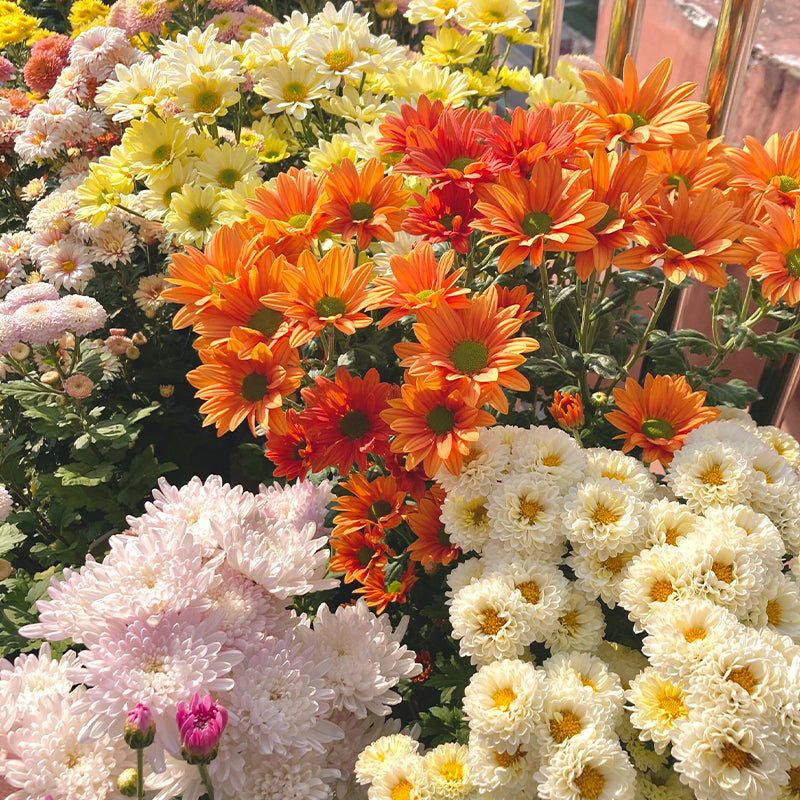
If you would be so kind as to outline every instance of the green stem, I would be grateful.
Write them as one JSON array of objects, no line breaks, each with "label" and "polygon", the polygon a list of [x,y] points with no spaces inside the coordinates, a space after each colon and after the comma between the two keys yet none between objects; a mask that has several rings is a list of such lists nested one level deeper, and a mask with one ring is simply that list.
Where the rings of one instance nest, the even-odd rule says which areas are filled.
[{"label": "green stem", "polygon": [[203,784],[209,800],[214,800],[214,791],[211,779],[206,766],[207,765],[201,764],[198,767]]},{"label": "green stem", "polygon": [[335,336],[335,329],[329,322],[320,333],[324,354],[324,361],[323,374],[326,375],[332,372],[336,359]]},{"label": "green stem", "polygon": [[553,348],[555,354],[561,358],[563,354],[560,344],[555,335],[553,312],[550,302],[550,293],[549,289],[550,283],[546,265],[543,258],[538,268],[541,282],[542,302],[544,310],[546,324],[548,337]]},{"label": "green stem", "polygon": [[144,790],[143,771],[144,769],[143,748],[136,748],[137,758],[137,800],[144,800]]}]

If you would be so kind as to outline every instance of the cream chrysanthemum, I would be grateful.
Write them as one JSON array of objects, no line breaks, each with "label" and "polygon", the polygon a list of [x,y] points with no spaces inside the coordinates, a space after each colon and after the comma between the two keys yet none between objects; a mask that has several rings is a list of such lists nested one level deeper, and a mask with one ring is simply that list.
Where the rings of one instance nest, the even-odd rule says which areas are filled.
[{"label": "cream chrysanthemum", "polygon": [[605,631],[605,620],[601,606],[597,601],[588,599],[584,593],[578,589],[570,589],[565,609],[558,619],[556,627],[545,639],[545,645],[553,653],[568,651],[593,651],[603,639]]},{"label": "cream chrysanthemum", "polygon": [[264,106],[265,113],[272,114],[283,112],[296,119],[302,120],[313,107],[315,101],[325,96],[328,92],[324,75],[319,74],[313,64],[306,63],[298,60],[294,63],[278,62],[270,65],[254,88],[257,93],[267,98],[267,102]]},{"label": "cream chrysanthemum", "polygon": [[649,499],[653,496],[655,489],[655,482],[653,477],[639,460],[618,451],[598,447],[587,449],[586,478],[603,478],[617,480],[633,493],[645,500]]},{"label": "cream chrysanthemum", "polygon": [[535,734],[535,738],[545,755],[551,754],[575,736],[592,731],[597,731],[609,736],[613,730],[610,718],[600,706],[590,701],[585,694],[575,692],[569,681],[559,684],[547,681],[546,690],[540,725]]},{"label": "cream chrysanthemum", "polygon": [[432,795],[443,800],[466,800],[475,792],[470,776],[469,768],[466,762],[468,750],[467,746],[455,743],[446,743],[438,746],[426,753],[423,759],[423,765],[429,780]]},{"label": "cream chrysanthemum", "polygon": [[639,552],[639,548],[624,550],[610,557],[601,559],[595,552],[590,552],[583,549],[573,551],[568,557],[567,562],[576,575],[576,586],[589,597],[602,599],[604,603],[613,609],[618,602],[620,589],[622,582],[627,576],[627,566]]},{"label": "cream chrysanthemum", "polygon": [[688,713],[682,684],[672,682],[661,676],[656,669],[648,667],[631,684],[626,694],[626,698],[631,705],[631,722],[639,729],[641,738],[647,740],[652,740],[657,752],[663,753],[670,742],[671,733],[675,728],[677,721],[687,717]]},{"label": "cream chrysanthemum", "polygon": [[747,623],[757,629],[768,626],[778,633],[788,636],[794,639],[800,638],[800,590],[795,579],[787,575],[779,573],[772,575],[758,594],[757,601],[750,605]]},{"label": "cream chrysanthemum", "polygon": [[705,519],[698,523],[698,530],[710,529],[723,538],[740,536],[743,532],[747,537],[746,542],[759,556],[768,571],[779,572],[783,569],[784,544],[779,531],[766,515],[756,512],[750,506],[735,505],[731,506],[709,508],[705,513]]},{"label": "cream chrysanthemum", "polygon": [[422,756],[415,754],[409,755],[399,755],[387,762],[384,768],[377,774],[368,790],[368,800],[427,800],[431,799],[431,787]]},{"label": "cream chrysanthemum", "polygon": [[530,786],[539,762],[539,749],[533,741],[517,747],[510,745],[503,747],[490,745],[477,737],[470,737],[467,762],[473,782],[482,793],[498,800],[506,798],[516,798]]},{"label": "cream chrysanthemum", "polygon": [[460,547],[463,552],[468,553],[472,551],[480,554],[490,534],[491,528],[488,513],[488,499],[483,496],[466,497],[449,492],[442,503],[441,518],[444,528],[452,543]]},{"label": "cream chrysanthemum", "polygon": [[700,521],[700,517],[689,509],[686,505],[668,499],[662,498],[651,502],[645,509],[646,522],[645,527],[646,535],[645,546],[666,545],[678,546],[679,540],[693,531]]},{"label": "cream chrysanthemum", "polygon": [[560,429],[538,426],[522,432],[515,437],[512,447],[512,464],[516,472],[525,473],[535,473],[537,477],[548,481],[555,485],[562,494],[566,494],[569,490],[584,478],[586,467],[586,456],[570,435]]},{"label": "cream chrysanthemum", "polygon": [[779,455],[785,458],[794,469],[800,468],[800,443],[790,434],[774,426],[760,426],[754,432],[759,438]]},{"label": "cream chrysanthemum", "polygon": [[506,431],[504,427],[494,428],[481,429],[477,440],[470,443],[469,452],[464,458],[461,472],[456,477],[443,468],[437,473],[436,478],[446,491],[468,496],[489,495],[508,470],[511,454],[511,445],[506,436]]},{"label": "cream chrysanthemum", "polygon": [[420,744],[417,740],[406,734],[398,733],[383,736],[377,739],[366,747],[359,755],[355,767],[355,774],[357,782],[362,785],[370,784],[382,773],[387,766],[397,759],[418,754]]},{"label": "cream chrysanthemum", "polygon": [[483,576],[486,566],[484,560],[480,558],[470,558],[465,561],[458,564],[450,571],[446,578],[448,587],[446,594],[448,601],[448,606],[456,594],[464,587]]}]

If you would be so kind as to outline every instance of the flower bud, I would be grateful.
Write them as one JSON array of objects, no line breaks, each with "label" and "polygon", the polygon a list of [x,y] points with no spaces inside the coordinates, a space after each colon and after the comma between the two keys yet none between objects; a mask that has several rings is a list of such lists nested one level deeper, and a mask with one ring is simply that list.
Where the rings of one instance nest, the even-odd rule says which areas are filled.
[{"label": "flower bud", "polygon": [[120,793],[127,797],[133,797],[137,795],[138,771],[134,768],[127,768],[119,776],[117,780],[117,787]]},{"label": "flower bud", "polygon": [[124,739],[129,746],[134,749],[140,749],[149,746],[154,740],[156,729],[155,722],[147,706],[141,703],[137,703],[136,707],[127,713],[124,728]]},{"label": "flower bud", "polygon": [[140,332],[135,332],[131,338],[133,344],[137,346],[141,346],[147,343],[147,338],[144,334]]},{"label": "flower bud", "polygon": [[608,396],[605,392],[597,391],[590,396],[590,400],[591,404],[595,407],[601,408],[608,405],[609,400]]},{"label": "flower bud", "polygon": [[567,392],[563,393],[555,391],[553,403],[549,408],[550,413],[558,424],[564,429],[569,430],[581,427],[585,421],[582,403],[580,395],[574,395]]},{"label": "flower bud", "polygon": [[0,558],[0,580],[4,580],[9,577],[13,573],[13,568],[10,562],[5,559]]},{"label": "flower bud", "polygon": [[27,344],[19,342],[13,345],[9,350],[9,355],[14,359],[18,361],[23,361],[28,358],[31,352],[30,348]]},{"label": "flower bud", "polygon": [[60,378],[59,373],[55,370],[49,370],[41,375],[40,379],[43,383],[47,384],[52,385],[59,382]]},{"label": "flower bud", "polygon": [[176,720],[179,728],[182,756],[190,765],[209,764],[217,755],[220,737],[227,723],[228,715],[226,709],[208,695],[201,700],[198,693],[194,693],[187,708],[183,702],[179,703],[176,713]]},{"label": "flower bud", "polygon": [[175,390],[175,386],[171,384],[159,385],[159,393],[161,397],[167,399],[172,397]]},{"label": "flower bud", "polygon": [[126,349],[125,354],[127,358],[131,360],[137,360],[140,356],[140,352],[139,348],[134,345],[131,345]]}]

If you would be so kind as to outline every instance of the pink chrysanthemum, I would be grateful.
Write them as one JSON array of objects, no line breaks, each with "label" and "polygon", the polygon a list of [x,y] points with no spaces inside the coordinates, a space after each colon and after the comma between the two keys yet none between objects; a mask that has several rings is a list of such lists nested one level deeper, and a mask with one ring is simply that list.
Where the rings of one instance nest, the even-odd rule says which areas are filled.
[{"label": "pink chrysanthemum", "polygon": [[23,306],[32,303],[40,302],[46,300],[54,300],[58,299],[59,294],[57,289],[50,284],[42,282],[19,286],[11,290],[6,296],[3,304],[3,308],[6,313],[12,313]]},{"label": "pink chrysanthemum", "polygon": [[66,35],[60,34],[52,34],[33,43],[31,47],[31,55],[37,55],[43,53],[51,53],[57,56],[64,64],[68,63],[70,53],[72,46],[72,39]]},{"label": "pink chrysanthemum", "polygon": [[317,527],[317,536],[331,533],[323,524],[327,513],[327,504],[332,499],[331,482],[325,479],[318,485],[306,480],[298,480],[291,484],[281,485],[275,482],[271,487],[261,486],[257,498],[266,515],[274,520],[286,519],[299,528],[312,521]]},{"label": "pink chrysanthemum", "polygon": [[67,330],[79,336],[86,335],[104,326],[107,319],[107,313],[100,303],[95,298],[79,295],[69,295],[58,300],[64,319]]},{"label": "pink chrysanthemum", "polygon": [[161,31],[162,24],[169,21],[173,15],[164,0],[126,0],[124,15],[125,28],[128,34],[132,36],[145,32],[157,34]]},{"label": "pink chrysanthemum", "polygon": [[18,327],[18,333],[20,341],[33,345],[44,345],[58,340],[68,329],[66,322],[66,317],[57,300],[44,300],[43,301],[27,304],[16,310],[13,314],[13,319]]},{"label": "pink chrysanthemum", "polygon": [[54,52],[45,51],[31,56],[23,68],[23,77],[27,86],[34,92],[42,96],[46,95],[56,82],[65,65],[64,61]]},{"label": "pink chrysanthemum", "polygon": [[0,355],[5,355],[10,351],[11,347],[20,341],[19,330],[18,325],[12,317],[6,314],[0,314]]},{"label": "pink chrysanthemum", "polygon": [[8,59],[0,55],[0,84],[5,84],[15,75],[16,70],[12,62]]}]

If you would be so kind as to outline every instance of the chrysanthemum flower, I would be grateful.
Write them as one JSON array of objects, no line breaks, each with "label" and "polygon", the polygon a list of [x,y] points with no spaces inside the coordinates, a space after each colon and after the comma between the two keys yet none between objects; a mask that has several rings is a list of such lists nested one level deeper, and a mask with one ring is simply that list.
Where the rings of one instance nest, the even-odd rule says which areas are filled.
[{"label": "chrysanthemum flower", "polygon": [[490,235],[503,237],[500,242],[505,246],[499,258],[498,269],[501,273],[509,271],[528,258],[535,267],[541,264],[545,250],[575,252],[591,249],[597,241],[591,231],[593,226],[600,221],[606,210],[605,205],[591,201],[591,190],[579,190],[574,185],[579,173],[563,178],[560,162],[552,160],[536,162],[533,166],[530,179],[516,178],[507,173],[501,173],[496,184],[479,186],[477,191],[481,199],[475,207],[482,216],[473,223],[473,227]]},{"label": "chrysanthemum flower", "polygon": [[327,91],[325,76],[318,73],[315,65],[296,59],[291,65],[287,62],[275,61],[264,71],[264,75],[254,88],[256,92],[269,99],[263,108],[267,114],[276,114],[282,112],[299,120],[305,119],[308,111],[312,109],[315,101],[323,97]]},{"label": "chrysanthemum flower", "polygon": [[278,477],[284,477],[288,480],[305,477],[311,467],[311,459],[313,451],[312,444],[308,441],[305,430],[297,412],[288,408],[284,424],[279,422],[268,430],[265,456],[274,464],[274,475]]},{"label": "chrysanthemum flower", "polygon": [[440,492],[438,497],[430,491],[419,502],[417,508],[408,515],[408,523],[417,538],[407,548],[412,558],[424,566],[431,563],[446,566],[459,556],[461,552],[460,548],[451,542],[440,518],[442,509]]},{"label": "chrysanthemum flower", "polygon": [[502,413],[507,413],[508,404],[502,388],[526,391],[529,382],[515,368],[525,362],[524,353],[536,350],[539,344],[530,337],[513,337],[523,324],[517,315],[518,307],[498,308],[496,290],[491,286],[485,294],[475,297],[467,308],[455,309],[443,304],[435,308],[422,308],[417,311],[418,321],[413,328],[419,342],[399,343],[394,347],[403,367],[407,367],[411,376],[429,385],[443,385],[456,389],[476,403],[488,402]]},{"label": "chrysanthemum flower", "polygon": [[757,192],[763,194],[764,199],[791,205],[800,194],[800,130],[795,130],[783,137],[779,134],[772,134],[764,145],[751,136],[745,136],[743,149],[729,148],[724,155],[736,172],[729,180],[730,186],[746,192]]},{"label": "chrysanthemum flower", "polygon": [[339,486],[350,493],[338,497],[333,509],[339,512],[333,521],[335,526],[332,534],[333,538],[352,531],[363,531],[370,539],[381,539],[385,531],[394,529],[401,523],[411,509],[405,502],[406,492],[398,488],[396,480],[392,476],[380,477],[370,480],[358,473],[352,473]]},{"label": "chrysanthemum flower", "polygon": [[333,382],[323,376],[317,377],[314,388],[304,388],[301,393],[306,406],[301,415],[302,423],[310,440],[314,442],[314,452],[312,456],[312,469],[317,472],[327,466],[336,465],[341,475],[346,475],[354,463],[363,472],[367,466],[368,453],[380,453],[386,450],[390,430],[380,415],[386,406],[391,386],[380,381],[378,371],[371,368],[363,379],[349,374],[345,368],[338,368]]},{"label": "chrysanthemum flower", "polygon": [[402,189],[402,179],[400,175],[384,176],[383,165],[376,159],[370,159],[358,171],[351,159],[345,159],[341,164],[332,166],[325,182],[327,201],[322,204],[321,210],[326,216],[326,227],[333,232],[341,234],[344,241],[349,241],[355,234],[358,250],[365,250],[373,239],[381,241],[394,241],[394,231],[399,231],[404,215],[403,208],[409,197],[409,192]]},{"label": "chrysanthemum flower", "polygon": [[204,245],[219,228],[239,221],[244,217],[243,208],[233,199],[222,192],[215,186],[208,184],[201,187],[186,183],[181,190],[171,196],[169,208],[164,218],[164,227],[174,235],[177,242],[184,245]]},{"label": "chrysanthemum flower", "polygon": [[415,107],[404,102],[400,109],[400,116],[387,115],[381,123],[379,127],[382,137],[377,142],[382,148],[383,153],[396,155],[398,159],[404,154],[408,146],[417,144],[417,130],[420,125],[429,132],[433,130],[447,107],[439,100],[430,100],[428,96],[422,95]]},{"label": "chrysanthemum flower", "polygon": [[417,581],[417,564],[412,561],[400,577],[387,583],[385,574],[383,570],[374,570],[367,578],[363,585],[358,587],[354,590],[356,594],[362,595],[367,605],[375,609],[375,613],[381,614],[391,602],[401,604],[407,601],[409,592]]},{"label": "chrysanthemum flower", "polygon": [[429,388],[419,381],[412,384],[403,384],[401,398],[388,401],[390,408],[382,412],[382,417],[396,434],[391,446],[393,452],[406,453],[406,465],[411,468],[421,463],[427,475],[433,477],[440,467],[444,466],[453,474],[459,474],[464,457],[469,453],[469,443],[478,439],[478,427],[487,427],[495,423],[495,418],[449,387]]},{"label": "chrysanthemum flower", "polygon": [[652,208],[652,221],[641,220],[635,223],[635,246],[614,256],[613,265],[625,269],[642,269],[663,261],[662,268],[667,279],[676,284],[680,283],[689,275],[702,282],[715,287],[725,286],[728,281],[722,264],[743,262],[752,255],[749,248],[736,242],[748,230],[741,222],[739,211],[731,202],[726,201],[717,189],[707,189],[691,198],[685,185],[680,183],[676,194],[661,193],[658,207]]},{"label": "chrysanthemum flower", "polygon": [[794,208],[765,201],[764,207],[768,221],[757,221],[758,230],[744,240],[751,247],[756,255],[753,262],[747,267],[748,274],[760,280],[761,293],[771,304],[776,305],[782,299],[792,306],[797,305],[800,300],[800,191],[796,195]]},{"label": "chrysanthemum flower", "polygon": [[471,223],[478,217],[474,207],[474,195],[470,190],[461,188],[452,182],[440,185],[432,186],[426,196],[414,192],[412,196],[417,205],[406,208],[406,217],[402,225],[403,231],[416,236],[422,236],[432,244],[447,242],[460,254],[465,255],[469,249],[469,238],[472,233]]},{"label": "chrysanthemum flower", "polygon": [[717,418],[720,410],[704,406],[706,392],[693,392],[683,376],[652,375],[647,374],[643,387],[631,378],[626,379],[625,389],[614,389],[614,400],[619,409],[605,414],[608,421],[624,433],[614,438],[624,439],[623,452],[628,452],[635,447],[641,447],[643,451],[642,458],[647,462],[659,461],[665,465],[671,462],[675,451],[680,449],[688,433],[703,424]]},{"label": "chrysanthemum flower", "polygon": [[216,425],[219,436],[236,428],[246,420],[252,433],[256,436],[256,423],[265,430],[274,425],[274,417],[281,417],[283,397],[296,391],[304,371],[297,365],[297,352],[282,338],[271,348],[261,344],[249,359],[242,359],[238,357],[239,343],[234,336],[228,346],[204,350],[200,353],[202,364],[187,374],[187,381],[197,389],[196,396],[205,400],[199,411],[204,415],[203,426]]},{"label": "chrysanthemum flower", "polygon": [[666,92],[665,88],[672,71],[672,60],[668,58],[660,62],[640,84],[633,58],[629,54],[625,60],[622,81],[603,68],[602,75],[592,71],[580,72],[586,91],[595,103],[584,106],[596,118],[588,123],[588,127],[605,136],[605,146],[612,149],[620,140],[641,150],[651,150],[669,146],[687,149],[694,147],[706,138],[708,106],[704,103],[688,100],[696,88],[694,83],[684,83]]},{"label": "chrysanthemum flower", "polygon": [[555,391],[553,402],[548,409],[556,422],[562,427],[567,430],[582,427],[584,423],[584,415],[582,403],[580,395],[574,395],[567,392],[563,393]]},{"label": "chrysanthemum flower", "polygon": [[676,189],[682,182],[692,195],[711,187],[723,188],[730,185],[731,178],[735,175],[735,170],[727,161],[727,155],[731,148],[726,148],[721,138],[706,140],[695,147],[688,150],[671,147],[645,153],[647,160],[647,176],[655,175],[660,178],[661,186],[666,189]]},{"label": "chrysanthemum flower", "polygon": [[329,542],[331,553],[329,564],[329,570],[334,573],[343,573],[345,583],[357,582],[363,585],[369,582],[372,574],[382,573],[388,562],[388,555],[396,555],[382,540],[371,537],[361,531],[353,530],[332,536]]}]

